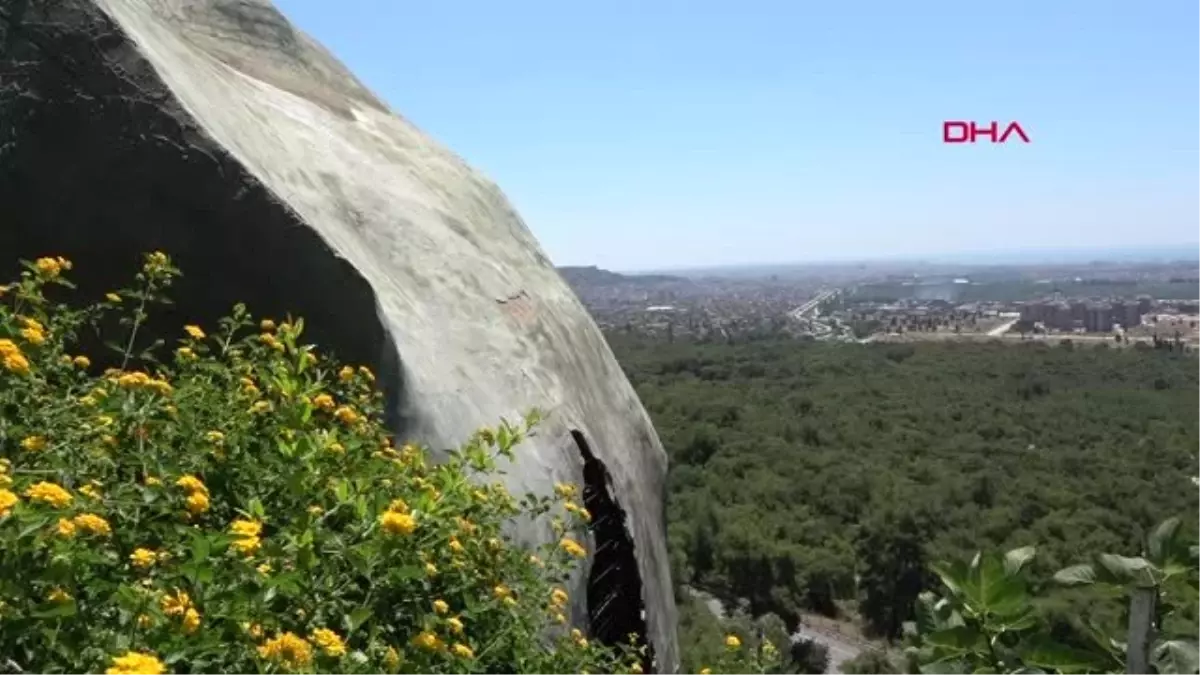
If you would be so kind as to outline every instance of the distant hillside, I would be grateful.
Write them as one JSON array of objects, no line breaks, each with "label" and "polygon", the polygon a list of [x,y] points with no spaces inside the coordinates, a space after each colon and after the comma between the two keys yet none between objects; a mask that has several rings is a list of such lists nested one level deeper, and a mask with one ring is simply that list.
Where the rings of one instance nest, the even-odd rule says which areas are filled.
[{"label": "distant hillside", "polygon": [[687,281],[682,277],[663,275],[625,275],[602,269],[595,266],[569,266],[557,268],[565,280],[572,286],[606,286],[624,284],[679,282]]}]

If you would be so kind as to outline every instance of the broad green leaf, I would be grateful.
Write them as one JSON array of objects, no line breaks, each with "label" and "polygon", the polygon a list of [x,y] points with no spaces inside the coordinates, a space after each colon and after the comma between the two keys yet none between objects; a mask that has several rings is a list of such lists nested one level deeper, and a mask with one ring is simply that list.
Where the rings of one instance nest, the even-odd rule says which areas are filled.
[{"label": "broad green leaf", "polygon": [[986,639],[981,633],[974,629],[966,626],[959,626],[946,629],[935,631],[924,636],[923,640],[926,644],[943,649],[949,650],[959,654],[986,650]]},{"label": "broad green leaf", "polygon": [[368,607],[361,607],[356,609],[346,616],[345,620],[348,633],[352,633],[358,629],[366,620],[372,616],[372,610]]},{"label": "broad green leaf", "polygon": [[1172,517],[1165,520],[1154,528],[1148,539],[1148,544],[1150,559],[1161,566],[1165,561],[1181,522],[1178,517]]},{"label": "broad green leaf", "polygon": [[207,559],[211,550],[211,543],[207,537],[201,534],[195,534],[192,539],[192,562],[198,565]]},{"label": "broad green leaf", "polygon": [[1004,564],[998,556],[989,554],[979,558],[971,582],[964,586],[963,593],[974,610],[981,615],[993,615],[999,617],[1017,616],[1023,612],[1028,603],[1028,598],[1022,580],[1006,573]]},{"label": "broad green leaf", "polygon": [[1022,659],[1026,664],[1054,670],[1065,673],[1106,672],[1112,668],[1111,660],[1106,654],[1075,648],[1061,644],[1043,635],[1029,644],[1021,651]]},{"label": "broad green leaf", "polygon": [[1036,547],[1032,546],[1026,546],[1008,551],[1004,556],[1004,563],[1005,571],[1010,575],[1015,575],[1022,571],[1025,565],[1036,556]]},{"label": "broad green leaf", "polygon": [[1003,621],[999,622],[998,626],[1002,631],[1011,632],[1016,632],[1028,629],[1037,625],[1038,621],[1038,615],[1036,610],[1031,603],[1026,603],[1024,607],[1021,611],[1010,616],[1003,617]]},{"label": "broad green leaf", "polygon": [[953,593],[957,595],[961,593],[963,586],[967,581],[967,567],[960,561],[955,561],[948,564],[936,563],[931,566],[932,571],[939,577],[944,585]]},{"label": "broad green leaf", "polygon": [[1085,585],[1095,583],[1097,579],[1096,571],[1091,564],[1078,564],[1062,569],[1055,573],[1053,577],[1054,581],[1060,584],[1069,586],[1078,585]]},{"label": "broad green leaf", "polygon": [[1171,640],[1156,645],[1154,649],[1153,660],[1156,670],[1160,673],[1200,673],[1200,654],[1195,640]]},{"label": "broad green leaf", "polygon": [[1112,554],[1098,554],[1097,559],[1101,568],[1114,578],[1122,583],[1132,583],[1141,586],[1155,585],[1161,576],[1158,569],[1149,561],[1142,557],[1129,557]]}]

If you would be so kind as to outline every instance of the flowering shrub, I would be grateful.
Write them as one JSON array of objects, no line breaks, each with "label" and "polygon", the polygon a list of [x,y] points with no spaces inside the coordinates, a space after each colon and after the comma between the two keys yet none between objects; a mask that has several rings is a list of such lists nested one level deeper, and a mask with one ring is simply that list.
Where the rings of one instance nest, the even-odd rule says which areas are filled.
[{"label": "flowering shrub", "polygon": [[[380,422],[382,402],[369,369],[335,364],[301,342],[302,321],[255,321],[241,305],[215,326],[184,326],[175,345],[143,345],[145,320],[179,273],[166,255],[150,254],[131,288],[107,294],[103,301],[80,311],[50,301],[49,295],[71,287],[65,258],[43,258],[27,264],[18,281],[0,288],[0,665],[26,672],[615,672],[640,672],[641,647],[605,648],[565,625],[569,597],[563,582],[586,551],[578,532],[590,517],[571,485],[558,485],[553,496],[511,496],[497,478],[499,458],[513,459],[514,449],[538,419],[482,430],[440,464],[415,444],[394,443]],[[560,540],[534,550],[513,546],[501,531],[510,518],[551,515]],[[106,371],[77,349],[80,334],[114,316],[121,318]]]}]

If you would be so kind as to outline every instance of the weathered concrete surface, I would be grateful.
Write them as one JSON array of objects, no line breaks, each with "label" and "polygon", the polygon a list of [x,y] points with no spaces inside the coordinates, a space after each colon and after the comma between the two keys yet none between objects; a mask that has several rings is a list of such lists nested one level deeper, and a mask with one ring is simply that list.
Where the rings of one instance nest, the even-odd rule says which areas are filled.
[{"label": "weathered concrete surface", "polygon": [[[82,288],[101,291],[128,272],[141,252],[161,248],[173,254],[187,275],[175,292],[179,309],[163,325],[217,317],[242,300],[260,315],[290,311],[308,318],[315,340],[349,360],[374,364],[388,392],[393,425],[400,434],[444,448],[458,444],[477,427],[539,405],[550,414],[537,437],[522,445],[509,487],[545,492],[555,480],[583,481],[582,441],[595,455],[593,477],[609,473],[611,495],[624,510],[637,564],[620,565],[620,542],[606,541],[621,583],[592,584],[591,611],[603,604],[617,626],[640,620],[638,587],[645,607],[645,628],[661,670],[676,668],[675,611],[666,553],[662,501],[666,456],[639,401],[596,327],[497,187],[387,108],[334,59],[263,0],[0,0],[0,264],[11,270],[12,259],[54,252],[75,258]],[[545,528],[529,523],[518,534],[530,541],[551,536]],[[585,625],[588,608],[576,606],[574,620]]]}]

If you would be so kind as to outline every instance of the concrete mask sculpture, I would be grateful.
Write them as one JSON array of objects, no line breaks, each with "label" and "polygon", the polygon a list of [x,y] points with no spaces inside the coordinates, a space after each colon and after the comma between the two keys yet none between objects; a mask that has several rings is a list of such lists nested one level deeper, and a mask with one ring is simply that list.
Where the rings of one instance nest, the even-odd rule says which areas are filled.
[{"label": "concrete mask sculpture", "polygon": [[[294,313],[308,319],[312,339],[350,362],[372,364],[381,376],[396,434],[442,448],[457,445],[478,427],[538,406],[548,413],[536,437],[524,443],[509,477],[512,490],[548,493],[556,480],[583,483],[596,516],[589,569],[579,578],[572,620],[602,639],[642,632],[654,650],[657,669],[676,668],[674,603],[665,546],[662,499],[666,457],[645,412],[596,327],[497,187],[389,110],[331,56],[263,0],[2,0],[0,12],[0,257],[5,265],[52,250],[78,261],[77,279],[84,288],[104,288],[122,278],[146,250],[170,251],[187,275],[175,293],[178,314],[162,320],[214,319],[242,300],[260,315]],[[540,523],[523,523],[515,534],[529,542],[552,536]]]}]

